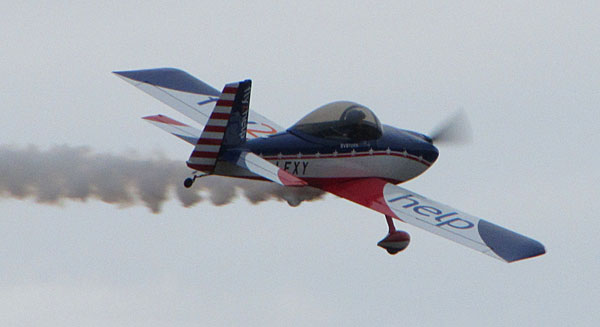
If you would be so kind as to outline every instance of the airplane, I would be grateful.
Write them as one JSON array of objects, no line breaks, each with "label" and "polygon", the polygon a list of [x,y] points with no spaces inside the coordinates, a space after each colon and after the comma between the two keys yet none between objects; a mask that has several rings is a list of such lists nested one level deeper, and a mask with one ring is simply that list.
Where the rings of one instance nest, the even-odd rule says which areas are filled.
[{"label": "airplane", "polygon": [[143,119],[195,146],[186,164],[194,172],[184,182],[185,187],[191,187],[196,179],[209,175],[217,175],[270,181],[288,187],[314,187],[369,208],[384,215],[388,226],[388,234],[376,244],[392,255],[405,250],[411,241],[408,232],[396,230],[393,219],[410,224],[448,239],[505,262],[512,262],[543,255],[546,249],[540,242],[420,195],[397,185],[419,176],[433,165],[439,154],[434,142],[448,137],[452,128],[445,128],[431,136],[382,124],[372,111],[366,107],[350,101],[336,101],[318,108],[305,116],[292,126],[286,129],[249,108],[251,89],[251,80],[229,83],[220,91],[181,70],[172,68],[150,69],[112,72],[119,77],[178,111],[204,127],[199,129],[163,115],[148,116]]}]

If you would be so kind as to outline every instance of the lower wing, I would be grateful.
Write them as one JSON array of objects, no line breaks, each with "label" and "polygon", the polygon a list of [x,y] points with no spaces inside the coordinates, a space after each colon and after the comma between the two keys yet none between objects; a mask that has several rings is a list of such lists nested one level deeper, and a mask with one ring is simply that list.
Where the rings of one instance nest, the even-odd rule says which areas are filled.
[{"label": "lower wing", "polygon": [[418,194],[375,177],[339,183],[319,186],[319,188],[379,212],[399,219],[405,222],[471,248],[495,258],[507,262],[511,262],[541,255],[545,253],[545,247],[537,241],[484,220],[437,202],[428,199]]}]

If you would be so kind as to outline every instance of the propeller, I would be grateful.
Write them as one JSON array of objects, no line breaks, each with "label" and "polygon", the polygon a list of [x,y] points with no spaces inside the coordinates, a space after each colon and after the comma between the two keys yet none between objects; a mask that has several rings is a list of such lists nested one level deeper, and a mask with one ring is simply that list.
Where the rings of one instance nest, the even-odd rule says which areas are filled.
[{"label": "propeller", "polygon": [[469,143],[472,138],[472,134],[469,122],[463,110],[459,110],[436,127],[429,136],[434,144],[446,144],[461,145]]}]

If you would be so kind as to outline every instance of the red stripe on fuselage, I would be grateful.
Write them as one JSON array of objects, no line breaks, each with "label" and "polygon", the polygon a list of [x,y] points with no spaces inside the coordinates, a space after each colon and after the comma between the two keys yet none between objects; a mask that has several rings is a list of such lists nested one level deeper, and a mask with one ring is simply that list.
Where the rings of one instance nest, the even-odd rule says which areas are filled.
[{"label": "red stripe on fuselage", "polygon": [[347,158],[355,157],[378,156],[394,156],[401,157],[415,161],[431,167],[432,163],[413,155],[400,153],[401,152],[392,152],[388,154],[386,151],[381,151],[379,152],[374,152],[372,153],[364,152],[352,154],[346,153],[334,155],[332,154],[321,154],[320,156],[312,155],[303,155],[300,157],[297,155],[276,156],[262,156],[266,160],[291,160],[314,159],[324,159]]}]

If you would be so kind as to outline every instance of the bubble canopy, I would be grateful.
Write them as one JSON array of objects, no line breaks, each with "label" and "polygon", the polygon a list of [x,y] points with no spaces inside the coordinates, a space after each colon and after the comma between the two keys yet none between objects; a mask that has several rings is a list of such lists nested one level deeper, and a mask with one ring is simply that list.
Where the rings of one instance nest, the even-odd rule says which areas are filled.
[{"label": "bubble canopy", "polygon": [[359,141],[377,139],[382,135],[382,128],[378,119],[371,110],[357,103],[346,101],[338,101],[327,104],[316,109],[307,115],[290,128],[293,131],[298,131],[316,137],[334,140],[347,141]]}]

